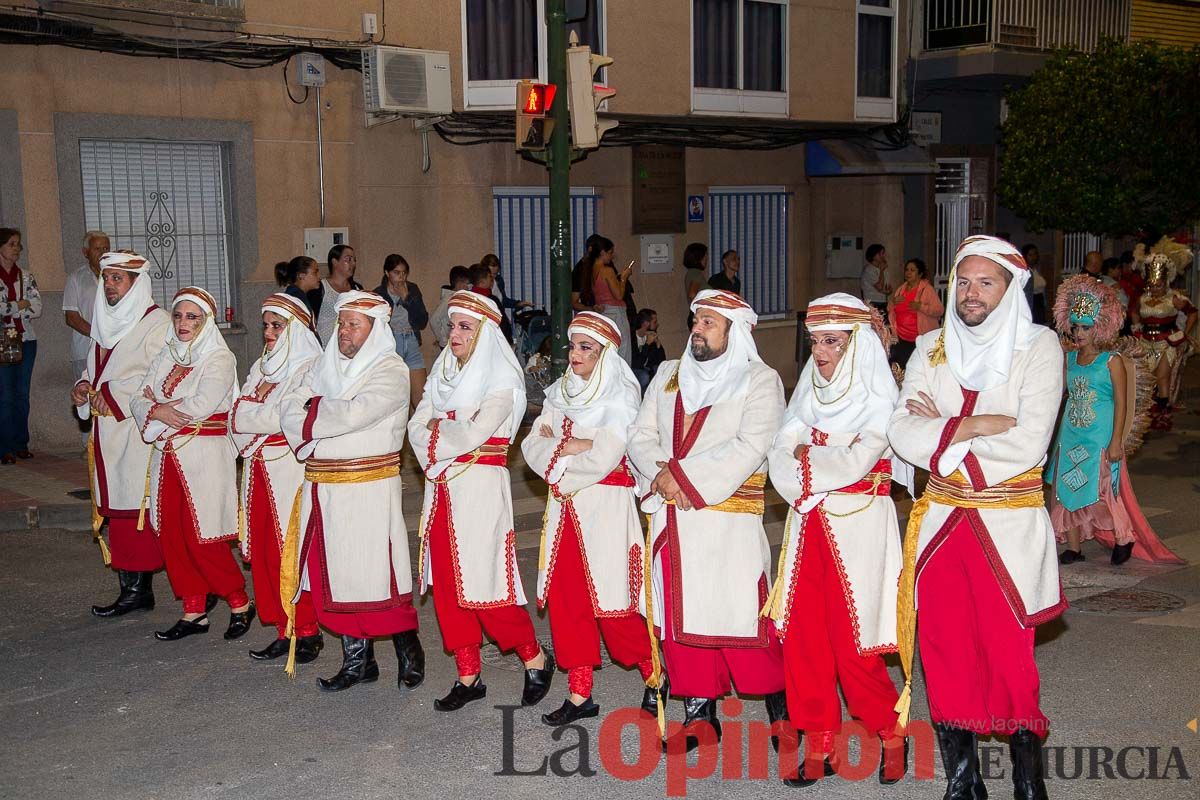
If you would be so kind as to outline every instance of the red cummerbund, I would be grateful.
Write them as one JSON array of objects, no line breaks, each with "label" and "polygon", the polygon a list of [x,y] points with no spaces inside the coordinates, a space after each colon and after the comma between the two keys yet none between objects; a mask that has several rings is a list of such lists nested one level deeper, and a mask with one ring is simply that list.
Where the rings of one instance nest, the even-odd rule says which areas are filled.
[{"label": "red cummerbund", "polygon": [[489,439],[475,451],[461,455],[455,459],[454,463],[472,463],[485,466],[508,467],[507,455],[510,440],[505,438],[489,438]]},{"label": "red cummerbund", "polygon": [[632,488],[636,485],[628,466],[627,459],[623,458],[620,464],[615,469],[602,479],[598,481],[598,485]]},{"label": "red cummerbund", "polygon": [[890,495],[891,467],[891,459],[881,459],[873,467],[869,473],[857,482],[834,491],[839,494],[874,494],[880,496]]}]

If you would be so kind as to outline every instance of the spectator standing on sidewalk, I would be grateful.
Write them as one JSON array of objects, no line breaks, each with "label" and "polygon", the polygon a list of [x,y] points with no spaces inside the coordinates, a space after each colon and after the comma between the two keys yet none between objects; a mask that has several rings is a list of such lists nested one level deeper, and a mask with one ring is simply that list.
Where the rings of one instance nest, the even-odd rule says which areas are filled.
[{"label": "spectator standing on sidewalk", "polygon": [[638,312],[635,320],[632,365],[634,374],[638,381],[643,395],[659,366],[665,359],[665,351],[658,339],[658,319],[655,309],[645,308]]},{"label": "spectator standing on sidewalk", "polygon": [[21,342],[21,358],[18,362],[0,364],[0,464],[14,464],[17,458],[30,459],[28,424],[30,385],[38,344],[30,321],[41,317],[42,302],[36,281],[30,272],[18,266],[17,261],[23,249],[21,231],[11,228],[0,228],[0,334],[9,336],[7,329],[11,327]]},{"label": "spectator standing on sidewalk", "polygon": [[874,243],[867,248],[865,256],[866,260],[860,278],[860,290],[863,301],[879,310],[884,316],[885,323],[889,322],[887,315],[887,301],[892,288],[887,279],[887,270],[888,266],[886,250],[882,244]]},{"label": "spectator standing on sidewalk", "polygon": [[470,285],[470,273],[467,267],[460,265],[456,265],[449,271],[448,284],[441,286],[441,301],[430,318],[430,329],[434,337],[436,346],[435,356],[447,346],[450,330],[450,324],[448,308],[449,299],[456,291],[468,289]]},{"label": "spectator standing on sidewalk", "polygon": [[354,279],[357,264],[357,260],[354,248],[348,245],[336,245],[329,250],[327,261],[329,274],[327,278],[321,280],[317,289],[309,293],[309,304],[316,320],[316,331],[322,344],[326,344],[333,338],[337,320],[337,313],[333,309],[340,294],[354,290],[362,290],[363,286]]},{"label": "spectator standing on sidewalk", "polygon": [[396,352],[405,362],[410,373],[411,404],[414,408],[419,401],[425,383],[426,367],[420,347],[418,329],[426,326],[429,318],[418,286],[407,281],[410,266],[400,254],[390,254],[385,258],[382,283],[373,291],[386,300],[391,308],[390,327],[394,335]]},{"label": "spectator standing on sidewalk", "polygon": [[740,257],[736,250],[729,249],[721,257],[722,270],[708,278],[708,288],[729,291],[741,296],[741,283],[739,275],[740,269]]}]

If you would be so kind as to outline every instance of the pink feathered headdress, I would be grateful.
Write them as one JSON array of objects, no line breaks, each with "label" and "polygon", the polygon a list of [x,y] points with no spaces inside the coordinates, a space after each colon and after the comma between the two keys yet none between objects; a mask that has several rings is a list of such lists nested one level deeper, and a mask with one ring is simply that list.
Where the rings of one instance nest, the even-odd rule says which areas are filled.
[{"label": "pink feathered headdress", "polygon": [[1054,308],[1055,327],[1062,336],[1070,336],[1072,327],[1078,325],[1088,328],[1090,337],[1098,344],[1108,344],[1115,341],[1125,319],[1125,311],[1114,289],[1087,275],[1077,275],[1064,282],[1059,289]]}]

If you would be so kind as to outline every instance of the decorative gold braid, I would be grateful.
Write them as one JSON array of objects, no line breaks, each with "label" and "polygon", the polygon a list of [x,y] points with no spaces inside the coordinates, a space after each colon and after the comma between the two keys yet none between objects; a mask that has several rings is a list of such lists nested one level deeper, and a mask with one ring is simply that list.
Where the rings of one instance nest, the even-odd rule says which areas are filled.
[{"label": "decorative gold braid", "polygon": [[780,604],[784,579],[785,563],[790,543],[792,522],[795,514],[795,510],[790,507],[786,519],[779,557],[777,563],[776,578],[769,594],[759,613],[760,618],[769,616],[776,621],[780,620],[781,612]]},{"label": "decorative gold braid", "polygon": [[679,381],[679,367],[677,366],[674,373],[664,386],[664,393],[675,393],[680,390]]},{"label": "decorative gold braid", "polygon": [[111,566],[111,553],[104,538],[99,534],[104,521],[99,512],[95,497],[96,475],[94,444],[96,424],[93,420],[93,427],[88,437],[86,450],[89,479],[89,485],[91,504],[91,524],[93,539],[98,545],[102,556],[104,566]]},{"label": "decorative gold braid", "polygon": [[[653,582],[652,577],[653,557],[652,553],[653,539],[653,528],[652,515],[646,514],[647,529],[645,543],[644,568],[643,575],[647,630],[649,635],[652,669],[651,680],[655,684],[650,686],[650,681],[646,681],[647,688],[661,689],[663,681],[662,667],[658,639],[655,633],[653,606]],[[663,698],[661,692],[656,691],[657,713],[657,720],[660,737],[665,737],[666,718]]]}]

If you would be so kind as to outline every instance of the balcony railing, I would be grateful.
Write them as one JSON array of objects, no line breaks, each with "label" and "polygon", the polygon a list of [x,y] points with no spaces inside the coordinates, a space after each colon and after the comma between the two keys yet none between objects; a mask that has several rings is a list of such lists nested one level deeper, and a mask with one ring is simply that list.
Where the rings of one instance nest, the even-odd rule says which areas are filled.
[{"label": "balcony railing", "polygon": [[930,51],[982,46],[1035,50],[1047,50],[1064,47],[1093,51],[1104,37],[1128,40],[1131,0],[924,0],[924,50]]}]

